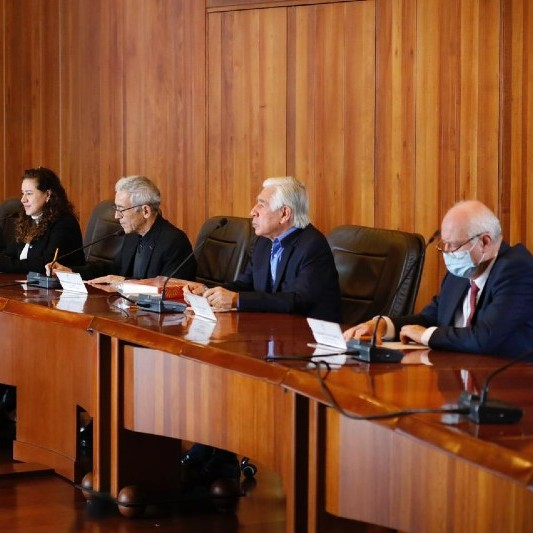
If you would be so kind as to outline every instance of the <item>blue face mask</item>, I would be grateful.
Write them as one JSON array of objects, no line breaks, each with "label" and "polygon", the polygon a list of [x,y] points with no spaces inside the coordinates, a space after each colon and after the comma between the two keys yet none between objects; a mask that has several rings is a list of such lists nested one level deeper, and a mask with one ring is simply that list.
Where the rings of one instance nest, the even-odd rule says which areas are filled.
[{"label": "blue face mask", "polygon": [[469,250],[459,252],[449,253],[443,253],[445,264],[449,272],[453,275],[460,277],[470,278],[479,266],[473,262]]}]

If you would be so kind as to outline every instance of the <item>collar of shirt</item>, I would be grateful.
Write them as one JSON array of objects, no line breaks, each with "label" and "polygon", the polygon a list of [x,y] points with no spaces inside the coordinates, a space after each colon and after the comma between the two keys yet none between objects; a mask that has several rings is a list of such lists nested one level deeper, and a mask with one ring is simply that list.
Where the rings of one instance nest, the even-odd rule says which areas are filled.
[{"label": "collar of shirt", "polygon": [[293,226],[275,238],[272,242],[278,241],[281,245],[283,249],[283,244],[282,242],[286,237],[298,229],[294,226]]},{"label": "collar of shirt", "polygon": [[147,246],[150,247],[150,245],[154,246],[155,240],[155,232],[156,234],[155,228],[159,220],[159,215],[155,221],[150,228],[148,232],[144,235],[139,235],[139,240],[137,246],[137,252],[142,253]]},{"label": "collar of shirt", "polygon": [[276,281],[277,267],[279,263],[284,249],[283,246],[283,240],[289,235],[294,232],[297,228],[293,226],[286,231],[279,235],[279,236],[272,240],[272,244],[270,261],[271,273],[271,278],[273,284]]},{"label": "collar of shirt", "polygon": [[497,256],[495,256],[491,261],[490,263],[483,273],[478,277],[473,280],[475,282],[479,289],[478,296],[479,300],[479,296],[483,289],[486,283],[492,269],[496,260]]},{"label": "collar of shirt", "polygon": [[[455,314],[454,325],[457,327],[465,327],[467,319],[470,313],[470,293],[471,289],[469,288],[466,293],[461,306],[459,306]],[[479,289],[476,299],[478,302],[482,292],[489,276],[497,257],[496,255],[491,261],[488,266],[482,274],[473,280]]]}]

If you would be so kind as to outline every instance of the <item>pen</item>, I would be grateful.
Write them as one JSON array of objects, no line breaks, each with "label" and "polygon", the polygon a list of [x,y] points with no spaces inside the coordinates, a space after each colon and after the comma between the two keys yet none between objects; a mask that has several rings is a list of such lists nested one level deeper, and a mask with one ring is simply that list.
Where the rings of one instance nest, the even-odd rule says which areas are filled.
[{"label": "pen", "polygon": [[53,260],[50,267],[50,274],[53,274],[53,268],[57,259],[58,255],[59,248],[56,248]]}]

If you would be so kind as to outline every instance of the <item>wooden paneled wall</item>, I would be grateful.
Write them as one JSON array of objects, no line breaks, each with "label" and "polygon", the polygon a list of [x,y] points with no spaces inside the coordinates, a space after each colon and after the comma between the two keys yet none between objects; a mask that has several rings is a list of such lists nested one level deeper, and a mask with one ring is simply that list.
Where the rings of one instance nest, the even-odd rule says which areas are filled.
[{"label": "wooden paneled wall", "polygon": [[[506,239],[533,247],[531,170],[533,163],[533,8],[528,0],[261,0],[0,0],[2,46],[0,77],[3,99],[0,108],[0,130],[4,140],[0,148],[0,182],[4,197],[18,193],[22,170],[40,164],[58,170],[85,226],[93,205],[100,199],[112,197],[114,183],[119,176],[139,173],[149,175],[162,188],[164,214],[194,239],[203,220],[215,214],[246,216],[265,176],[291,174],[304,181],[310,190],[312,219],[325,233],[338,224],[349,223],[416,231],[428,236],[436,229],[445,210],[460,198],[481,198],[502,217]],[[437,289],[444,270],[436,252],[429,252],[419,300],[423,304]]]}]

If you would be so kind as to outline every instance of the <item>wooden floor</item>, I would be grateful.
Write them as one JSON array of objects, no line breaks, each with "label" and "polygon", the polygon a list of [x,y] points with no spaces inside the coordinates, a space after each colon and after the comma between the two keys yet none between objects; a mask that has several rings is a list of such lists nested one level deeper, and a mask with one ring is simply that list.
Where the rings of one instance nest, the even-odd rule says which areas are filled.
[{"label": "wooden floor", "polygon": [[[131,519],[124,518],[117,510],[116,506],[109,502],[95,500],[87,502],[80,489],[56,474],[31,475],[15,477],[0,477],[0,532],[49,532],[53,533],[72,532],[119,532],[123,533],[152,530],[157,531],[220,533],[238,532],[251,533],[280,533],[285,531],[284,497],[280,478],[273,472],[260,466],[254,485],[243,485],[244,496],[240,498],[236,512],[220,512],[212,509],[209,502],[198,504],[172,504],[165,507],[149,507],[141,518]],[[326,516],[320,530],[330,533],[358,532],[381,533],[391,530],[336,519]],[[4,446],[0,451],[0,467],[11,465],[11,450]]]}]

